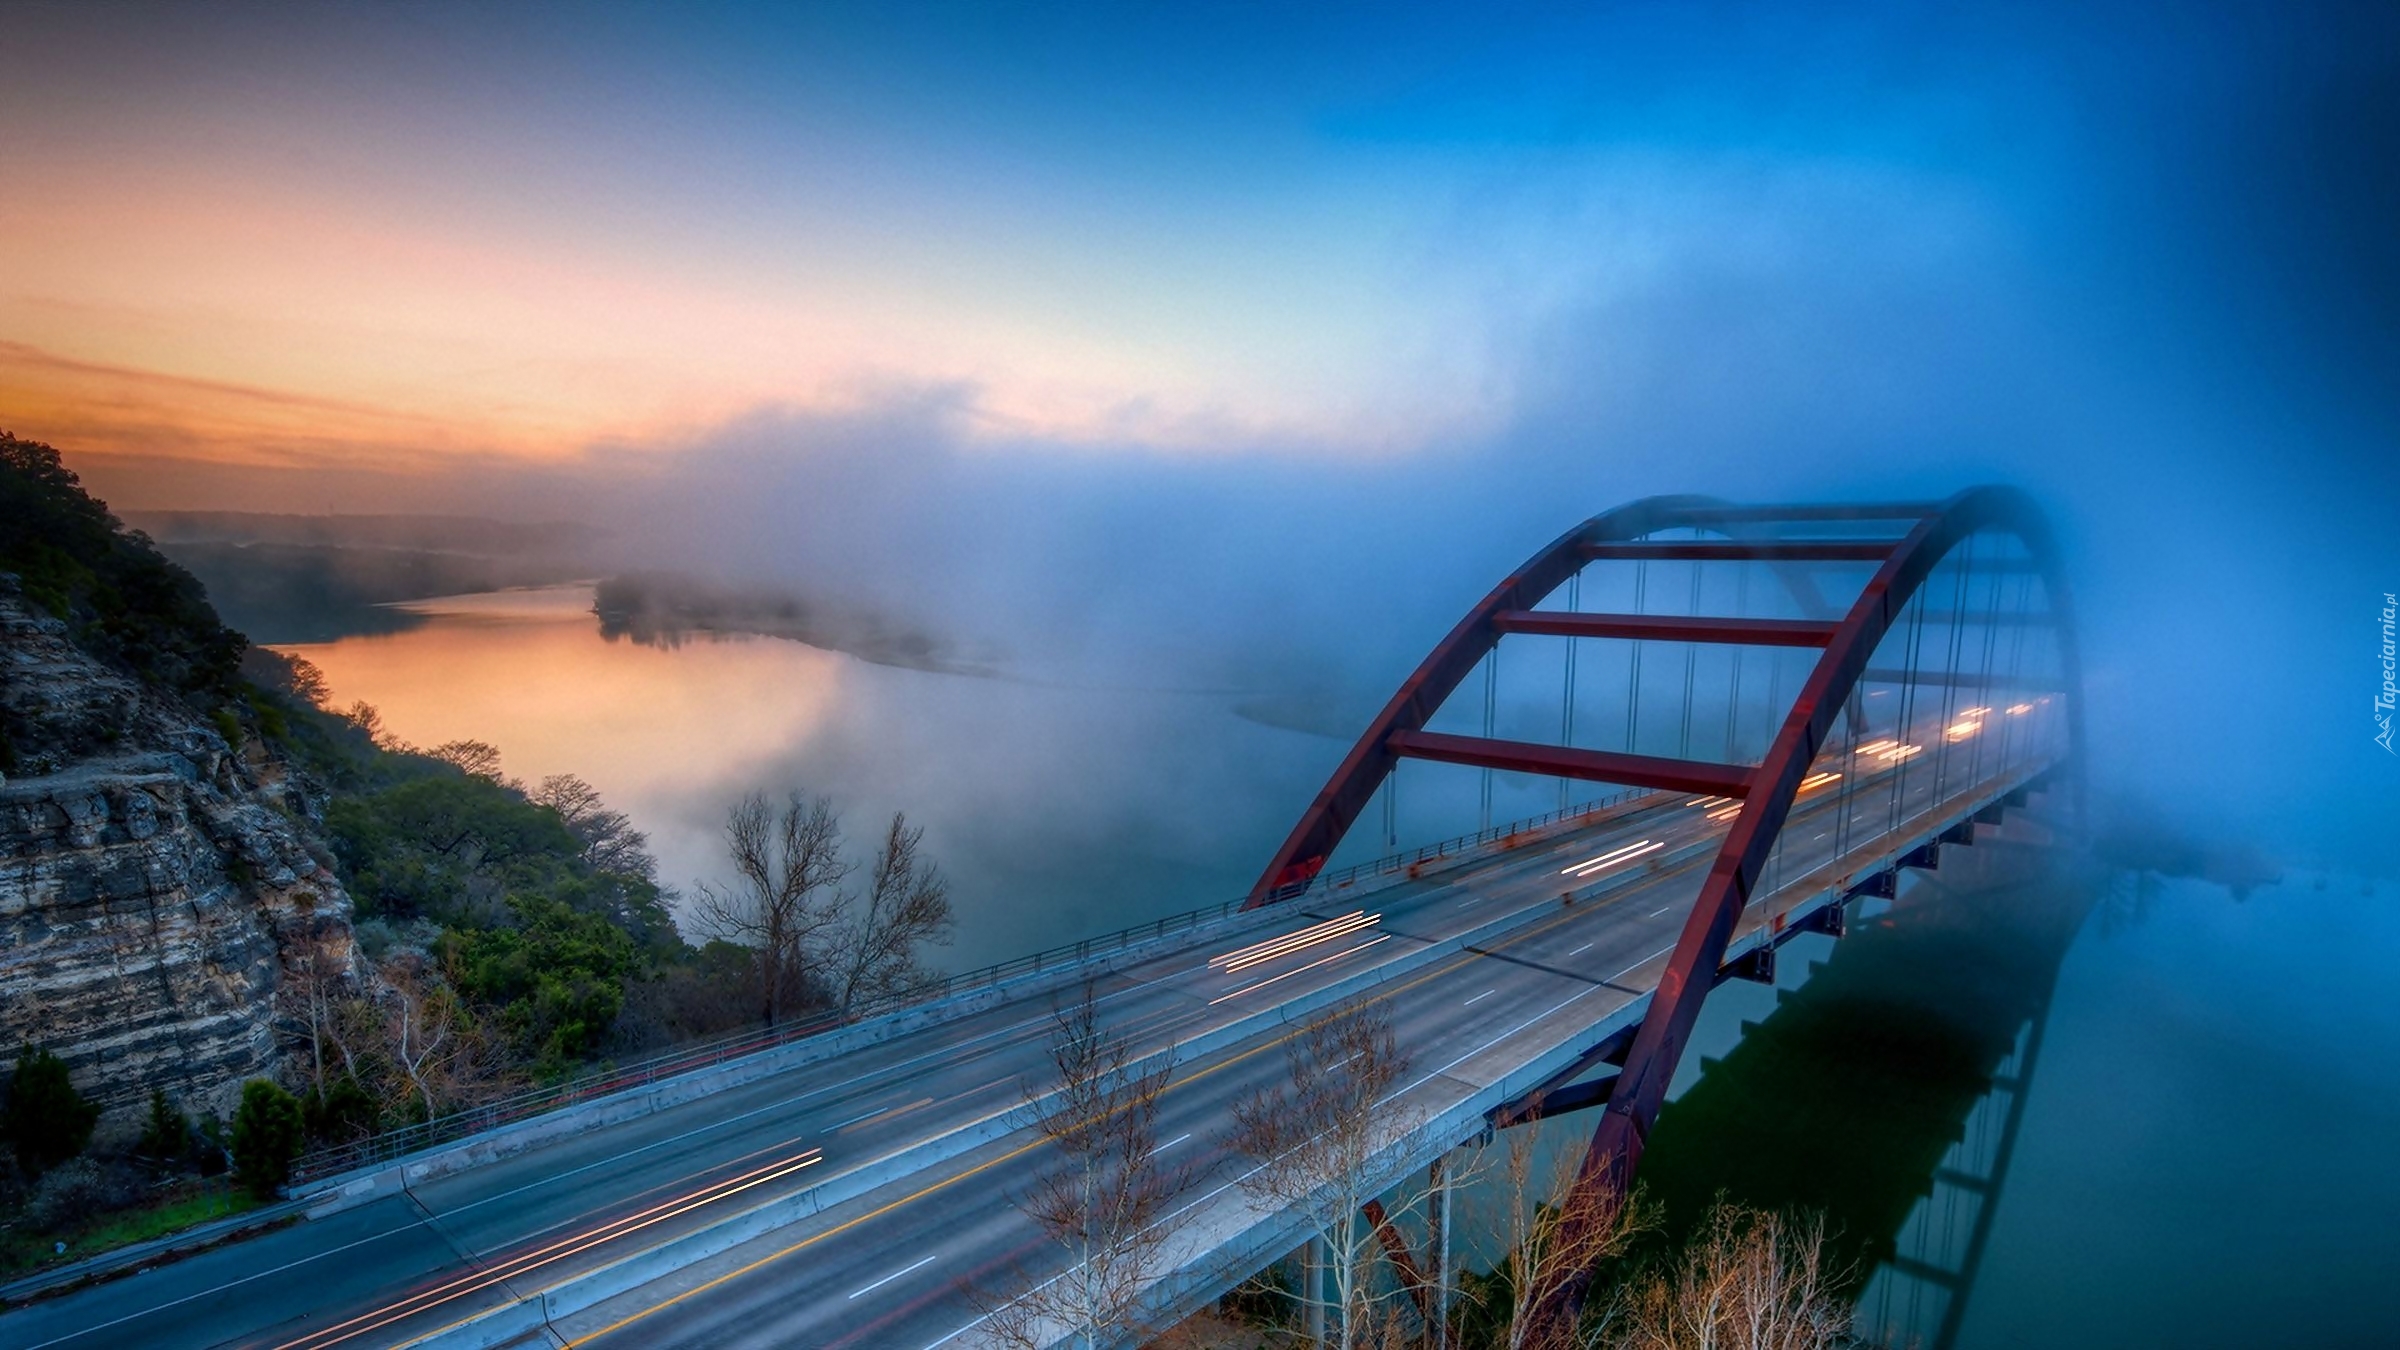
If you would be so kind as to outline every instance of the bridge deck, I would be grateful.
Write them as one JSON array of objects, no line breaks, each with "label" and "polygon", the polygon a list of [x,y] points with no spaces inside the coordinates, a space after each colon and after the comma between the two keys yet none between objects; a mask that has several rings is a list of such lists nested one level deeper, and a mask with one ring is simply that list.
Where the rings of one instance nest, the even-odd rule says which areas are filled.
[{"label": "bridge deck", "polygon": [[[444,1343],[494,1344],[542,1322],[540,1291],[551,1290],[551,1330],[571,1341],[613,1328],[600,1344],[880,1346],[971,1344],[979,1313],[967,1286],[1003,1287],[1014,1269],[1040,1274],[1053,1264],[1013,1204],[1047,1163],[1019,1110],[1027,1084],[1046,1085],[1049,996],[1020,998],[651,1116],[599,1129],[380,1201],[0,1318],[0,1338],[19,1346],[141,1344],[384,1345],[452,1328]],[[1176,1054],[1159,1137],[1201,1167],[1205,1180],[1186,1207],[1176,1301],[1194,1306],[1298,1242],[1293,1216],[1257,1213],[1235,1185],[1244,1162],[1219,1147],[1228,1104],[1279,1075],[1292,1019],[1358,991],[1386,1000],[1415,1067],[1397,1104],[1421,1125],[1399,1166],[1414,1166],[1479,1129],[1482,1113],[1556,1070],[1606,1031],[1638,1019],[1725,825],[1672,796],[1603,824],[1322,906],[1265,913],[1212,932],[1213,945],[1163,952],[1099,978],[1110,1022],[1143,1050]],[[2037,762],[1934,799],[1932,765],[1857,773],[1851,792],[1817,791],[1798,803],[1780,866],[1763,879],[1734,954],[1910,846],[1953,825],[2047,767]],[[1204,958],[1360,908],[1380,916],[1374,926],[1228,974]],[[678,1205],[706,1185],[817,1150],[820,1160],[768,1183]],[[1863,832],[1903,822],[1837,858],[1835,815],[1847,799]],[[1642,840],[1658,847],[1576,878],[1566,868]],[[585,1243],[604,1221],[632,1215],[641,1226]],[[507,1264],[541,1250],[539,1265]]]}]

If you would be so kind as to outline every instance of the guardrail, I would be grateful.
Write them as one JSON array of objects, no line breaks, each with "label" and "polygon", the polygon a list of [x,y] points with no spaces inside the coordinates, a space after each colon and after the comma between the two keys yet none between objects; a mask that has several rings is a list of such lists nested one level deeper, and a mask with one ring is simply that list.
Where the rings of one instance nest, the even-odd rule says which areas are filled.
[{"label": "guardrail", "polygon": [[[290,1176],[301,1183],[375,1164],[609,1094],[783,1046],[873,1016],[1072,965],[1232,917],[1247,900],[1246,896],[930,981],[902,997],[857,1010],[848,1018],[831,1015],[769,1028],[754,1028],[675,1048],[623,1065],[610,1065],[355,1142],[311,1151],[296,1160]],[[1325,873],[1280,897],[1287,900],[1349,887],[1362,880],[1403,872],[1433,861],[1465,855],[1490,844],[1566,822],[1580,820],[1635,799],[1656,794],[1651,789],[1628,789],[1587,802]]]}]

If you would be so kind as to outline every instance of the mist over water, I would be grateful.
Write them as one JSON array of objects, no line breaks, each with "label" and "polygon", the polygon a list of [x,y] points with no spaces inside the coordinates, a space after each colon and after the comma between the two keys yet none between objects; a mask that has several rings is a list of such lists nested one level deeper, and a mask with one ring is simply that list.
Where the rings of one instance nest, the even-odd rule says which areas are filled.
[{"label": "mist over water", "polygon": [[1241,895],[1283,827],[1275,786],[1307,770],[1316,739],[1237,716],[1233,692],[1068,681],[1064,672],[989,678],[876,664],[791,641],[757,637],[695,638],[669,648],[604,639],[585,585],[442,599],[409,606],[425,622],[406,631],[283,648],[323,669],[336,704],[375,703],[393,734],[422,746],[471,737],[498,743],[506,772],[530,782],[552,773],[578,773],[649,833],[664,883],[689,891],[694,880],[722,881],[724,814],[745,792],[827,794],[836,801],[856,847],[863,849],[893,810],[926,828],[927,847],[951,879],[960,920],[955,944],[933,959],[957,970],[1001,960]]}]

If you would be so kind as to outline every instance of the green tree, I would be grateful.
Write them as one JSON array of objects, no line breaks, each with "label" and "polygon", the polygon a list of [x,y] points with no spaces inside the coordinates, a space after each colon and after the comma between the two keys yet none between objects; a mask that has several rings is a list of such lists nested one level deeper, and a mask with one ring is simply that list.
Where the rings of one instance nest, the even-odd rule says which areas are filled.
[{"label": "green tree", "polygon": [[70,1081],[65,1063],[47,1050],[21,1053],[11,1087],[4,1117],[6,1131],[21,1167],[33,1174],[77,1156],[88,1143],[100,1109],[77,1092]]},{"label": "green tree", "polygon": [[566,873],[585,847],[553,810],[535,805],[505,784],[444,770],[364,796],[336,800],[327,811],[327,827],[362,913],[406,918],[422,915],[453,924],[477,920],[472,904],[484,893],[552,884]]},{"label": "green tree", "polygon": [[517,927],[456,931],[444,936],[445,961],[459,989],[500,1010],[502,1022],[530,1055],[555,1062],[576,1058],[595,1048],[622,1008],[625,980],[635,967],[638,954],[630,937],[606,919],[577,912],[558,899],[523,895],[509,901]]},{"label": "green tree", "polygon": [[304,1133],[304,1116],[301,1101],[293,1094],[270,1080],[254,1079],[246,1083],[233,1125],[232,1148],[238,1173],[245,1186],[262,1199],[272,1198],[288,1176],[291,1164],[299,1152]]},{"label": "green tree", "polygon": [[163,1089],[154,1089],[151,1095],[149,1118],[139,1145],[140,1153],[162,1162],[173,1163],[182,1160],[189,1152],[189,1122],[182,1112],[175,1108]]}]

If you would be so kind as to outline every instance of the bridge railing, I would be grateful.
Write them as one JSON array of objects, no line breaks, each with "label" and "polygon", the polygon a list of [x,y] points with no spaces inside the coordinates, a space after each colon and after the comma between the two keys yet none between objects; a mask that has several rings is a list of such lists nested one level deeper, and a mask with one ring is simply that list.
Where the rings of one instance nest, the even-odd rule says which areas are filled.
[{"label": "bridge railing", "polygon": [[[304,1182],[368,1166],[614,1093],[773,1049],[874,1016],[1081,963],[1233,917],[1247,900],[1245,896],[964,972],[936,977],[906,994],[855,1010],[848,1019],[836,1013],[770,1027],[757,1027],[677,1047],[622,1064],[612,1064],[353,1142],[310,1151],[296,1160],[291,1173],[294,1182]],[[1462,856],[1511,837],[1581,819],[1655,793],[1648,789],[1628,789],[1557,811],[1500,825],[1325,873],[1290,893],[1290,899],[1334,891],[1437,861]]]}]

